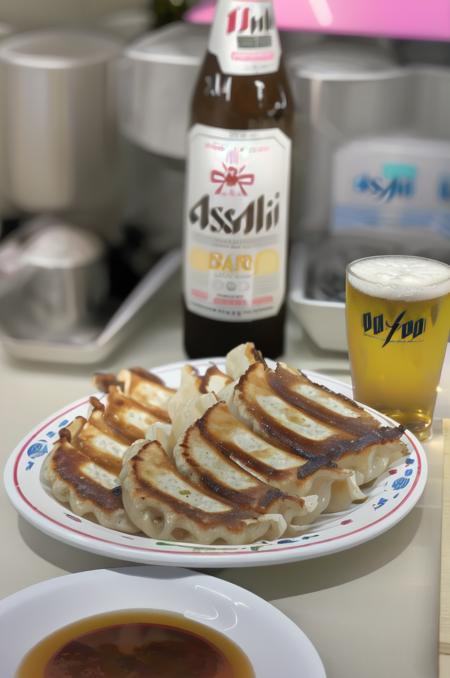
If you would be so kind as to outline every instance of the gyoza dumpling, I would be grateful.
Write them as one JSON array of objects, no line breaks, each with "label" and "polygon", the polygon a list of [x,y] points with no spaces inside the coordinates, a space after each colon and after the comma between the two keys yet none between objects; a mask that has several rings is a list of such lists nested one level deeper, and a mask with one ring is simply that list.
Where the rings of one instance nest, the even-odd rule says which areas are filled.
[{"label": "gyoza dumpling", "polygon": [[300,372],[280,362],[275,371],[268,371],[268,382],[273,390],[294,406],[322,421],[337,427],[351,437],[351,441],[348,445],[344,443],[333,451],[338,467],[354,469],[358,484],[370,482],[379,476],[394,462],[407,454],[406,444],[400,439],[404,431],[403,426],[384,426],[374,417],[354,401],[313,382]]},{"label": "gyoza dumpling", "polygon": [[103,415],[106,422],[109,426],[123,436],[131,443],[138,439],[143,438],[149,426],[156,422],[163,422],[170,423],[170,419],[167,412],[155,406],[145,406],[123,394],[121,390],[116,386],[111,386],[109,389]]},{"label": "gyoza dumpling", "polygon": [[167,412],[167,404],[169,400],[174,394],[175,390],[168,387],[165,384],[158,376],[140,367],[134,367],[120,370],[117,376],[113,374],[101,373],[96,373],[93,379],[95,386],[103,392],[108,393],[111,386],[115,386],[119,388],[124,395],[147,407],[151,408],[155,407]]},{"label": "gyoza dumpling", "polygon": [[92,453],[91,445],[84,450],[77,447],[77,438],[86,421],[83,417],[77,417],[67,429],[62,430],[60,439],[54,446],[45,460],[41,470],[41,480],[57,500],[68,505],[76,515],[93,518],[105,527],[133,534],[138,531],[134,523],[130,521],[124,509],[116,465],[112,463],[108,468],[107,455],[103,455],[101,466],[97,455],[89,456],[89,449]]},{"label": "gyoza dumpling", "polygon": [[[331,462],[323,458],[309,461],[272,444],[253,431],[233,415],[225,403],[219,402],[207,411],[195,426],[201,432],[203,440],[207,441],[210,464],[218,464],[218,455],[227,458],[264,483],[278,489],[291,496],[305,498],[312,496],[318,497],[313,508],[309,503],[309,507],[314,513],[314,517],[326,510],[333,511],[346,509],[351,503],[364,501],[366,497],[357,486],[352,471],[339,469]],[[194,443],[187,448],[191,461],[191,466],[196,465],[200,474],[206,472],[198,456],[199,442]],[[214,483],[222,483],[225,476],[222,463],[222,470],[216,473]],[[177,452],[177,461],[184,458],[183,449]],[[233,480],[228,481],[232,497]]]},{"label": "gyoza dumpling", "polygon": [[[222,453],[221,443],[203,434],[208,421],[209,410],[204,416],[187,430],[175,447],[173,457],[178,470],[204,489],[242,509],[249,510],[259,513],[280,513],[287,522],[287,535],[298,534],[301,527],[310,522],[318,515],[320,509],[318,498],[314,496],[302,498],[289,496],[281,490],[264,482],[232,460],[230,456]],[[226,407],[222,402],[210,409]]]},{"label": "gyoza dumpling", "polygon": [[203,489],[186,478],[178,471],[158,442],[140,441],[132,446],[121,474],[123,502],[129,517],[137,527],[150,537],[157,539],[181,541],[203,544],[245,544],[264,539],[270,540],[279,538],[286,530],[286,522],[280,514],[270,514],[260,515],[252,511],[238,509],[228,502]]},{"label": "gyoza dumpling", "polygon": [[200,385],[200,392],[211,392],[218,394],[234,380],[224,372],[216,365],[211,365],[201,378]]},{"label": "gyoza dumpling", "polygon": [[403,432],[403,427],[385,427],[350,400],[312,383],[300,374],[281,366],[274,372],[261,363],[254,363],[240,379],[234,391],[231,406],[233,411],[250,427],[272,443],[311,461],[324,458],[334,462],[340,467],[354,470],[358,484],[369,482],[387,468],[391,462],[406,453],[405,444],[399,440]]},{"label": "gyoza dumpling", "polygon": [[236,347],[229,352],[226,357],[226,373],[234,380],[239,379],[247,370],[252,364],[259,362],[265,363],[262,354],[256,349],[254,344],[250,342],[247,342]]},{"label": "gyoza dumpling", "polygon": [[202,416],[207,409],[217,402],[217,396],[213,393],[204,392],[202,388],[202,379],[195,368],[190,365],[187,365],[182,368],[179,388],[173,397],[169,400],[168,409],[172,426],[172,430],[167,451],[171,451],[176,442],[192,423]]}]

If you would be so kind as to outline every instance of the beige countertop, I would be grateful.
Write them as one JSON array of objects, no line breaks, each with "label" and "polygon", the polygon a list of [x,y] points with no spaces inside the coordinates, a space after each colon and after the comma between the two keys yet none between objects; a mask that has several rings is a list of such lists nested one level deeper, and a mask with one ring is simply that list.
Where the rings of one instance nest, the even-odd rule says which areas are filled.
[{"label": "beige countertop", "polygon": [[[433,439],[426,444],[430,468],[426,489],[419,503],[402,522],[374,540],[347,551],[313,560],[267,567],[211,570],[211,574],[243,586],[276,606],[301,627],[315,645],[323,661],[329,678],[432,678],[437,676],[437,655],[441,506],[442,435],[440,417],[444,408],[439,405]],[[1,465],[21,438],[41,420],[66,404],[91,392],[90,377],[94,367],[17,362],[0,352]],[[53,540],[19,518],[2,491],[0,495],[0,533],[3,545],[0,563],[0,598],[31,584],[68,573],[97,568],[121,566],[124,562],[89,554]],[[179,282],[174,278],[146,308],[140,328],[106,361],[94,368],[112,371],[128,365],[155,366],[183,359],[179,302]],[[349,381],[348,363],[345,354],[330,354],[316,348],[304,337],[294,319],[289,319],[285,359],[293,365],[316,370]],[[444,386],[446,391],[450,378],[450,370],[446,372]]]}]

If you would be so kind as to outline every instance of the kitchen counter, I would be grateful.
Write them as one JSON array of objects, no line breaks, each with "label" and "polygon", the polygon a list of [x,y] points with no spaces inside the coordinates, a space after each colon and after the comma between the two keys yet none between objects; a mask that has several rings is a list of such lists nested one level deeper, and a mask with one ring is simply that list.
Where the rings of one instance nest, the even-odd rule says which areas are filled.
[{"label": "kitchen counter", "polygon": [[[440,418],[448,398],[450,370],[447,364],[432,440],[425,445],[429,462],[429,477],[425,491],[419,503],[403,521],[382,536],[350,550],[313,560],[267,567],[212,570],[212,574],[242,586],[271,602],[301,627],[315,645],[323,661],[329,678],[432,678],[437,675],[437,653],[440,549],[442,436]],[[21,438],[40,421],[62,406],[91,392],[90,376],[94,368],[16,362],[0,352],[1,396],[1,451],[2,465]],[[126,563],[83,552],[47,537],[18,516],[2,491],[0,495],[0,534],[2,538],[0,597],[4,597],[28,585],[67,573],[90,569],[121,566]],[[165,286],[145,310],[140,327],[105,363],[95,366],[96,370],[114,371],[123,366],[139,365],[151,367],[183,359],[179,299],[179,281],[176,277]],[[316,370],[350,382],[346,355],[322,352],[303,337],[297,323],[289,318],[285,359],[293,365]]]}]

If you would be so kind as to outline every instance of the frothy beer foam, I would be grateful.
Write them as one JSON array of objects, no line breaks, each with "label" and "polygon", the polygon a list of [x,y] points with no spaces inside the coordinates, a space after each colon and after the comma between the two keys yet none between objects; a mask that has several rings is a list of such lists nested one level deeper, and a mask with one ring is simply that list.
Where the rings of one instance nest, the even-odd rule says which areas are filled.
[{"label": "frothy beer foam", "polygon": [[348,271],[348,281],[355,288],[368,295],[380,297],[386,299],[424,300],[439,297],[450,292],[450,266],[442,262],[429,259],[411,256],[394,256],[377,256],[359,260],[350,265]]}]

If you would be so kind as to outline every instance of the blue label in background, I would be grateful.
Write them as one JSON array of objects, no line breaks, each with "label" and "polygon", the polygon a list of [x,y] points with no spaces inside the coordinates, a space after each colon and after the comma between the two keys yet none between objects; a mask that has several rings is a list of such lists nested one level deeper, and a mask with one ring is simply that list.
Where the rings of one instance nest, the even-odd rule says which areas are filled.
[{"label": "blue label in background", "polygon": [[450,202],[450,176],[445,176],[440,179],[438,184],[438,188],[437,193],[438,199],[445,202]]},{"label": "blue label in background", "polygon": [[431,232],[450,240],[450,210],[448,205],[443,205],[440,210],[426,210],[409,207],[410,203],[403,203],[401,208],[396,204],[397,210],[393,213],[383,212],[382,204],[379,203],[375,206],[363,206],[351,204],[339,204],[332,210],[331,217],[332,230],[336,232],[365,230],[373,232],[385,230],[404,232],[425,231]]},{"label": "blue label in background", "polygon": [[374,177],[364,173],[355,177],[353,181],[353,187],[356,192],[361,193],[366,193],[375,197],[378,201],[385,202],[391,202],[395,197],[409,198],[415,195],[415,185],[417,170],[414,165],[398,164],[388,163],[383,166],[383,177]]}]

